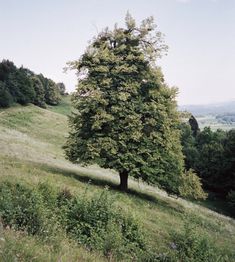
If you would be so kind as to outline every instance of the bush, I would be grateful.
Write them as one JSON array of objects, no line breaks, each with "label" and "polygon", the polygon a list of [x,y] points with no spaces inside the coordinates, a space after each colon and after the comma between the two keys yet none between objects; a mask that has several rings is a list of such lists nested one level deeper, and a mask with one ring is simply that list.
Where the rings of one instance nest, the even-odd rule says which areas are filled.
[{"label": "bush", "polygon": [[131,255],[130,259],[136,256],[139,250],[145,250],[146,246],[145,239],[138,223],[132,216],[124,214],[122,210],[116,209],[113,204],[113,199],[109,197],[107,191],[103,191],[101,195],[97,195],[91,199],[85,198],[76,198],[69,202],[67,217],[66,221],[67,225],[67,232],[75,238],[79,243],[83,244],[88,248],[101,250],[106,256],[113,257],[111,256],[122,257],[125,253],[125,258]]},{"label": "bush", "polygon": [[39,232],[43,225],[44,216],[43,201],[41,196],[37,192],[22,185],[17,183],[16,184],[5,182],[0,185],[0,216],[5,226],[9,226],[17,230],[25,230],[31,234],[35,234]]},{"label": "bush", "polygon": [[227,262],[231,261],[227,256],[223,254],[223,251],[216,247],[210,239],[205,235],[203,235],[194,228],[188,223],[185,226],[183,233],[175,233],[171,236],[173,241],[170,245],[173,253],[169,256],[173,259],[168,261],[177,261],[198,262],[223,262],[227,261]]},{"label": "bush", "polygon": [[185,172],[182,176],[181,186],[179,188],[180,195],[183,197],[193,199],[203,199],[203,200],[207,198],[207,194],[203,191],[202,186],[201,179],[195,174],[194,170],[190,169],[189,170]]},{"label": "bush", "polygon": [[90,250],[98,250],[111,259],[114,258],[120,259],[127,258],[131,260],[138,257],[139,252],[146,252],[146,243],[144,235],[139,224],[133,216],[124,213],[121,209],[114,208],[113,200],[106,190],[100,194],[88,199],[86,194],[82,197],[74,197],[67,188],[59,192],[46,183],[41,183],[36,187],[32,187],[18,183],[12,183],[5,181],[0,184],[0,217],[4,227],[9,227],[13,229],[27,232],[29,234],[38,235],[43,242],[47,242],[55,248],[58,246],[57,235],[66,231],[70,237],[75,239],[79,243],[86,246]]}]

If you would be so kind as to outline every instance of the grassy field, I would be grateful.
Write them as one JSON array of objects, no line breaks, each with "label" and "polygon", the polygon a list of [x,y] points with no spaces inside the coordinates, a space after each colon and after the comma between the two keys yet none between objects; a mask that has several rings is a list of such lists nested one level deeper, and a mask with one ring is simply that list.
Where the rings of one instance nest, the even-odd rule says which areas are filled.
[{"label": "grassy field", "polygon": [[[118,182],[118,176],[114,171],[102,169],[96,166],[82,167],[72,164],[65,159],[62,148],[68,131],[66,115],[70,112],[68,97],[61,106],[47,109],[42,109],[32,105],[24,107],[17,106],[4,110],[0,110],[0,183],[4,181],[19,181],[24,184],[35,185],[39,183],[46,182],[56,188],[61,189],[65,188],[78,195],[83,195],[86,190],[88,198],[102,191],[108,185],[110,194],[114,197],[116,205],[122,208],[125,212],[130,213],[139,221],[145,231],[150,245],[161,253],[167,252],[171,242],[171,233],[182,231],[186,223],[190,223],[201,234],[206,234],[215,245],[225,250],[228,256],[228,261],[235,261],[234,253],[235,241],[235,220],[206,208],[198,203],[194,203],[181,199],[168,196],[165,192],[137,181],[130,180],[130,193],[121,193],[115,189]],[[107,261],[105,257],[97,251],[89,252],[82,246],[65,236],[58,236],[59,248],[55,248],[47,241],[43,242],[35,236],[28,235],[24,232],[18,232],[10,228],[0,228],[0,260],[7,261]]]},{"label": "grassy field", "polygon": [[235,128],[235,123],[231,124],[223,123],[219,121],[216,117],[217,116],[211,115],[205,115],[203,116],[197,116],[196,118],[198,122],[199,126],[201,130],[205,127],[206,127],[210,126],[213,131],[218,130],[216,129],[229,130]]}]

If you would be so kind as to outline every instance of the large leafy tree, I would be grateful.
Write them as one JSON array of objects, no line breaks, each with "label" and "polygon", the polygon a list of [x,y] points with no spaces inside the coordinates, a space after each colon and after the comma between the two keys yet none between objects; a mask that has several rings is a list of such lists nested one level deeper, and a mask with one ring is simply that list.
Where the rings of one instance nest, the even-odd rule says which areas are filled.
[{"label": "large leafy tree", "polygon": [[133,18],[128,14],[126,18],[126,28],[116,27],[112,30],[107,29],[100,33],[92,42],[79,60],[70,63],[70,67],[77,70],[78,78],[78,86],[74,96],[73,103],[76,110],[70,120],[71,130],[65,148],[68,159],[75,163],[92,164],[96,163],[102,167],[117,170],[120,176],[120,190],[127,190],[129,176],[162,186],[170,191],[177,193],[183,164],[183,160],[178,130],[179,118],[176,108],[175,96],[177,90],[166,85],[160,69],[155,64],[156,58],[160,57],[166,50],[161,33],[157,31],[152,18],[145,19],[138,28]]}]

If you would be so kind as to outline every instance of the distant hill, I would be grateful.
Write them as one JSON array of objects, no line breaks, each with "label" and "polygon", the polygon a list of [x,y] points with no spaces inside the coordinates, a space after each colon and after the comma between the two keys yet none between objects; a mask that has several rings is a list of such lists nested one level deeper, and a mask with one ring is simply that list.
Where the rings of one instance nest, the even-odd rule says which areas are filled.
[{"label": "distant hill", "polygon": [[235,113],[235,101],[227,101],[229,102],[217,103],[202,105],[185,105],[179,106],[180,111],[188,111],[192,113],[192,114],[196,116],[213,115],[219,115],[229,113]]}]

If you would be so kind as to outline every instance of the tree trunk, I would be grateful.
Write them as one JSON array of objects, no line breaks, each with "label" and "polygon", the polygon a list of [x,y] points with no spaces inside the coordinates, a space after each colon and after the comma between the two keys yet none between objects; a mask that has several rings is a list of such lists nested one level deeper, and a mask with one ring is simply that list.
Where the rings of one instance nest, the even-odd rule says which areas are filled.
[{"label": "tree trunk", "polygon": [[119,174],[120,178],[120,182],[119,189],[122,191],[127,191],[128,189],[128,172],[126,171],[121,172]]}]

